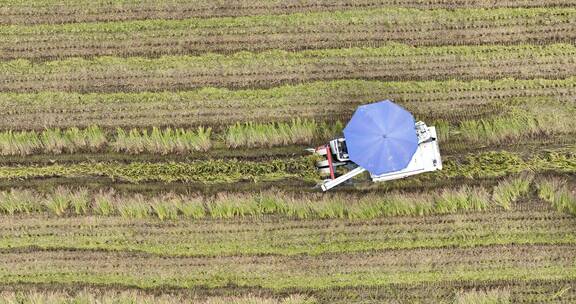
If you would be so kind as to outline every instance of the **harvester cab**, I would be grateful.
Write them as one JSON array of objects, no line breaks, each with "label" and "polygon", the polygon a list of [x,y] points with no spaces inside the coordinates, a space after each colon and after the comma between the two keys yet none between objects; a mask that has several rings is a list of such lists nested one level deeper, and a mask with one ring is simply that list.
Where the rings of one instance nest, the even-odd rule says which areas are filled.
[{"label": "harvester cab", "polygon": [[372,182],[380,182],[398,179],[418,174],[442,169],[442,164],[435,127],[426,125],[423,121],[415,122],[413,115],[400,106],[390,101],[386,100],[381,102],[360,106],[344,129],[344,137],[331,140],[328,144],[312,149],[307,150],[323,158],[315,163],[319,174],[327,178],[319,185],[324,192],[350,180],[368,170]]}]

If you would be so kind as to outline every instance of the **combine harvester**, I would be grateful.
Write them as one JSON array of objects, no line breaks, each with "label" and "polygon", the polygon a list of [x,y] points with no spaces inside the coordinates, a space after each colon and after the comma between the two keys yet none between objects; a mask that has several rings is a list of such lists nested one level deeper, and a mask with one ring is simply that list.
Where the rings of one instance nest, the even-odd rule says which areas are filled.
[{"label": "combine harvester", "polygon": [[[330,177],[320,185],[324,192],[349,180],[362,173],[368,171],[373,182],[380,182],[398,179],[413,175],[442,169],[442,165],[435,127],[429,127],[423,122],[416,122],[412,114],[402,107],[388,100],[361,106],[357,109],[343,131],[345,137],[332,140],[328,144],[308,151],[326,158],[315,163],[321,175]],[[347,169],[347,172],[338,176],[337,169]]]}]

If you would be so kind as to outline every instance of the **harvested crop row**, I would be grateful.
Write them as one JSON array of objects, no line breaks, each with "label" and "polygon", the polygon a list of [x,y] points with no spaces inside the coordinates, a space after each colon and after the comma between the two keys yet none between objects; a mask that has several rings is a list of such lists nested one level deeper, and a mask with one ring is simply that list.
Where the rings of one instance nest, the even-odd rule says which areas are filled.
[{"label": "harvested crop row", "polygon": [[434,0],[430,1],[416,0],[342,0],[338,1],[316,0],[301,0],[297,2],[282,2],[274,0],[255,1],[251,0],[238,0],[219,2],[173,0],[160,2],[147,0],[133,1],[91,1],[81,0],[69,1],[64,5],[58,2],[49,0],[41,1],[24,1],[12,2],[4,6],[0,13],[0,24],[28,24],[109,21],[120,20],[147,19],[181,19],[195,17],[215,17],[257,15],[264,14],[285,14],[299,12],[322,11],[338,11],[354,9],[405,7],[424,9],[433,9],[444,8],[449,9],[468,8],[569,7],[575,4],[573,0],[548,0],[544,1],[530,0],[515,1],[507,0],[494,2],[489,0],[458,0],[454,1]]},{"label": "harvested crop row", "polygon": [[504,104],[513,104],[519,101],[531,101],[572,103],[576,98],[576,77],[563,79],[537,79],[533,80],[503,79],[493,81],[475,80],[469,82],[457,81],[388,82],[357,80],[346,80],[319,82],[265,89],[253,89],[233,91],[227,89],[209,88],[177,92],[105,93],[88,94],[47,92],[35,93],[0,93],[0,129],[6,130],[41,129],[48,127],[86,127],[97,124],[105,128],[159,126],[186,127],[230,125],[239,122],[254,121],[265,122],[290,120],[294,117],[322,120],[346,119],[358,105],[388,98],[402,105],[421,119],[432,120],[440,119],[452,122],[500,113]]},{"label": "harvested crop row", "polygon": [[137,251],[163,256],[206,256],[255,255],[273,254],[278,255],[320,254],[344,252],[357,252],[390,249],[461,247],[472,247],[504,244],[575,244],[576,220],[574,216],[551,211],[548,204],[535,204],[528,201],[521,201],[510,211],[495,210],[491,211],[437,215],[392,217],[373,220],[298,220],[284,219],[280,221],[275,217],[258,217],[230,220],[189,220],[160,222],[152,219],[132,219],[120,217],[56,217],[21,216],[2,216],[0,227],[0,249],[20,248],[71,249],[114,251]]},{"label": "harvested crop row", "polygon": [[314,13],[278,16],[179,20],[175,21],[159,20],[101,23],[90,23],[59,25],[19,26],[0,26],[0,59],[28,58],[33,59],[54,59],[76,56],[87,57],[109,55],[124,57],[131,56],[152,56],[214,52],[228,54],[240,51],[260,51],[274,49],[294,50],[352,47],[375,47],[394,42],[417,46],[450,45],[506,44],[570,42],[576,39],[575,25],[576,9],[539,9],[502,9],[488,10],[478,9],[425,11],[409,9],[384,9],[330,13]]},{"label": "harvested crop row", "polygon": [[[129,218],[145,218],[156,217],[162,220],[175,220],[181,218],[214,218],[218,219],[235,217],[275,215],[293,218],[332,218],[371,219],[384,216],[417,215],[452,213],[464,210],[482,210],[500,208],[509,209],[519,199],[527,196],[532,184],[532,176],[522,176],[504,180],[492,188],[463,186],[456,188],[444,188],[428,194],[417,193],[387,192],[385,197],[374,195],[310,195],[296,196],[278,191],[268,191],[257,194],[237,194],[221,192],[214,196],[190,195],[181,195],[169,192],[162,195],[146,196],[140,194],[132,195],[118,195],[111,189],[92,193],[85,188],[73,189],[60,186],[47,193],[15,188],[0,192],[0,213],[15,214],[46,213],[59,216],[80,215],[121,216]],[[545,186],[550,182],[538,182]],[[560,211],[565,209],[559,206]]]},{"label": "harvested crop row", "polygon": [[[264,161],[258,162],[230,160],[210,160],[204,161],[159,163],[135,162],[128,164],[123,164],[111,162],[84,162],[67,165],[27,166],[6,166],[0,167],[0,178],[10,180],[17,180],[53,177],[104,177],[122,180],[135,183],[149,181],[174,182],[174,181],[207,183],[247,181],[267,181],[294,178],[310,181],[317,180],[318,176],[314,168],[314,160],[311,156],[278,160]],[[506,152],[491,152],[469,155],[463,160],[446,160],[442,171],[435,172],[416,179],[437,179],[459,177],[475,178],[490,177],[497,177],[529,170],[536,172],[545,171],[550,171],[571,173],[576,171],[576,154],[572,151],[547,151],[540,155],[530,155],[526,160],[517,155]]]},{"label": "harvested crop row", "polygon": [[537,280],[541,278],[572,279],[576,276],[576,268],[573,264],[575,245],[544,246],[509,245],[468,248],[385,250],[366,253],[336,254],[313,256],[236,256],[212,258],[208,257],[161,257],[125,252],[52,251],[6,252],[0,253],[0,277],[3,282],[70,283],[75,282],[116,284],[146,288],[162,286],[184,287],[205,286],[215,287],[228,285],[257,286],[279,290],[294,288],[316,289],[339,286],[377,286],[402,283],[411,284],[434,281],[473,280],[477,281],[506,280],[512,279]]},{"label": "harvested crop row", "polygon": [[0,63],[0,90],[18,92],[44,91],[49,90],[91,92],[178,90],[210,86],[237,88],[269,87],[283,84],[322,80],[349,79],[353,78],[391,80],[440,80],[456,78],[464,80],[481,79],[498,79],[504,77],[513,77],[525,79],[542,78],[561,78],[572,77],[576,70],[576,49],[573,45],[559,44],[547,46],[484,46],[428,47],[416,48],[404,45],[393,44],[382,48],[360,48],[304,51],[300,52],[270,51],[256,54],[245,52],[229,56],[211,54],[200,56],[168,56],[155,59],[102,57],[91,59],[73,59],[36,63],[25,60],[8,61]]}]

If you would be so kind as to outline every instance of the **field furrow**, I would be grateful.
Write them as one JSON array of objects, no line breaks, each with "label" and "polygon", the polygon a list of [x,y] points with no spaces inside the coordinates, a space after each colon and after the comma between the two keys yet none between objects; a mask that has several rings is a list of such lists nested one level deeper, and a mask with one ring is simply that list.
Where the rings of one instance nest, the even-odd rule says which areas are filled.
[{"label": "field furrow", "polygon": [[508,0],[495,2],[487,0],[458,0],[454,1],[434,0],[430,1],[414,0],[343,0],[337,1],[315,0],[303,0],[296,2],[284,2],[273,0],[258,1],[248,0],[238,0],[219,2],[173,0],[159,2],[146,0],[140,1],[89,1],[81,0],[69,1],[64,5],[56,1],[45,0],[43,1],[22,1],[11,3],[0,11],[0,24],[34,24],[49,23],[94,22],[141,19],[182,19],[194,17],[206,18],[211,17],[262,15],[275,14],[279,15],[300,12],[340,11],[357,9],[388,8],[404,7],[409,8],[426,9],[491,8],[569,7],[575,4],[573,0],[550,0],[542,1],[530,0],[514,1]]},{"label": "field furrow", "polygon": [[351,47],[378,47],[394,42],[417,46],[449,45],[504,44],[571,42],[576,38],[575,30],[576,9],[539,9],[505,9],[485,10],[479,9],[426,11],[405,9],[383,9],[363,11],[349,11],[338,13],[313,13],[293,15],[214,19],[192,19],[173,21],[160,20],[62,25],[14,26],[0,26],[0,58],[5,60],[18,58],[41,59],[54,59],[76,56],[90,57],[107,55],[122,56],[153,56],[183,54],[200,54],[208,52],[231,53],[242,51],[260,51],[274,49],[294,50]]},{"label": "field furrow", "polygon": [[359,78],[363,79],[400,80],[495,79],[510,77],[525,79],[544,78],[567,78],[573,76],[576,69],[576,49],[573,45],[559,44],[547,46],[524,46],[430,47],[417,48],[395,44],[380,48],[360,48],[296,52],[273,51],[261,53],[241,53],[230,56],[212,54],[200,56],[168,56],[155,59],[102,57],[91,59],[74,59],[36,63],[24,60],[0,62],[0,90],[15,92],[28,92],[52,90],[63,91],[97,92],[167,90],[181,90],[209,86],[239,88],[270,87],[284,84],[311,81]]}]

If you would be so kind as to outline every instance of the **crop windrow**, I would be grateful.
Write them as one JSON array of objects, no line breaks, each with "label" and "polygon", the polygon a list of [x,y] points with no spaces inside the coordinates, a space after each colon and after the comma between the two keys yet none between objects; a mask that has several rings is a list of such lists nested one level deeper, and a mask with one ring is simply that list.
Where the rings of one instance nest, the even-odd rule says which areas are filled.
[{"label": "crop windrow", "polygon": [[156,303],[168,304],[185,303],[208,304],[315,304],[331,302],[337,304],[350,303],[360,300],[377,301],[381,303],[391,302],[400,297],[405,300],[415,302],[426,299],[440,303],[442,300],[447,304],[469,304],[473,303],[496,304],[520,303],[534,301],[543,302],[560,294],[562,299],[570,298],[574,293],[570,287],[571,281],[559,280],[546,280],[527,282],[519,280],[517,281],[508,281],[477,283],[470,282],[443,282],[418,285],[393,285],[386,288],[382,287],[368,288],[364,286],[345,288],[333,288],[312,291],[296,290],[277,294],[268,289],[245,289],[240,287],[205,289],[170,290],[159,295],[154,290],[150,291],[126,288],[120,290],[94,286],[77,288],[72,290],[64,286],[38,287],[7,287],[5,291],[0,292],[0,303],[10,303],[39,301],[44,304],[69,304],[90,303],[113,304]]},{"label": "crop windrow", "polygon": [[[134,162],[127,164],[112,162],[83,162],[69,165],[25,166],[6,166],[0,167],[0,178],[9,180],[18,179],[29,179],[51,177],[103,177],[122,180],[134,183],[150,181],[171,182],[175,181],[208,183],[247,181],[266,181],[295,178],[310,182],[317,181],[319,177],[314,167],[315,157],[300,157],[294,158],[256,162],[252,161],[226,160],[215,160],[184,162],[153,163],[145,162]],[[437,179],[462,177],[467,178],[490,178],[503,176],[529,170],[536,172],[549,171],[568,173],[576,172],[576,153],[562,150],[549,151],[539,154],[531,155],[525,159],[516,154],[505,152],[487,152],[476,154],[470,154],[461,160],[445,160],[443,170],[410,179],[414,182]]]},{"label": "crop windrow", "polygon": [[546,204],[527,198],[514,205],[512,210],[490,209],[482,212],[464,211],[430,215],[386,217],[371,220],[326,218],[322,219],[302,219],[273,216],[248,216],[223,219],[211,218],[182,218],[162,221],[155,217],[133,218],[118,216],[52,216],[41,214],[0,215],[2,234],[0,249],[4,252],[31,249],[55,250],[124,251],[139,252],[168,257],[181,256],[222,257],[227,256],[304,255],[322,255],[332,253],[374,252],[380,250],[430,248],[477,248],[499,245],[521,244],[576,245],[576,218],[572,215],[557,212]]},{"label": "crop windrow", "polygon": [[264,180],[268,181],[289,178],[315,179],[317,175],[312,157],[301,157],[291,159],[275,160],[260,162],[232,160],[210,160],[204,161],[159,163],[137,162],[125,164],[110,162],[85,162],[69,165],[0,167],[0,178],[17,179],[23,179],[55,176],[64,177],[85,177],[90,176],[124,180],[132,182],[157,181],[170,182],[175,181],[208,183],[219,182],[255,181]]}]

